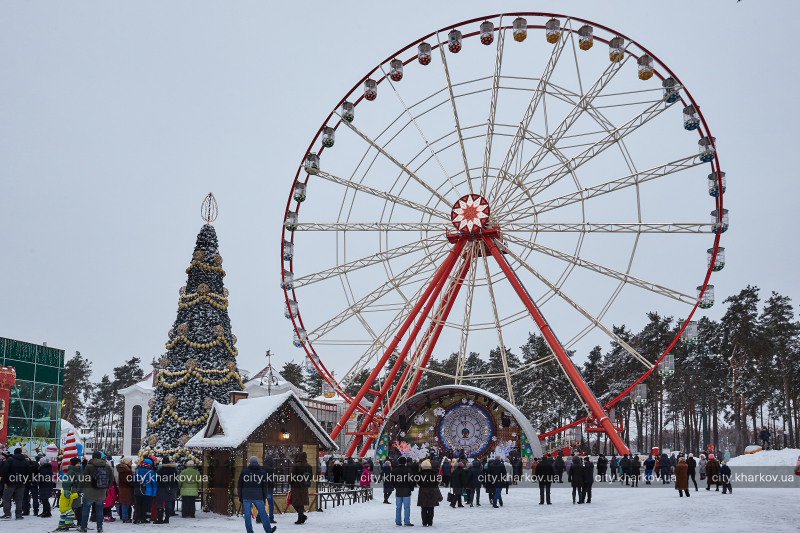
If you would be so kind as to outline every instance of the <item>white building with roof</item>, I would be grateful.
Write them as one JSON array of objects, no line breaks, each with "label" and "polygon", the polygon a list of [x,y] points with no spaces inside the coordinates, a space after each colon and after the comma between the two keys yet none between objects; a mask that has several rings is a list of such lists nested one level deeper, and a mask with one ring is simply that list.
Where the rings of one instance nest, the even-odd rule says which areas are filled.
[{"label": "white building with roof", "polygon": [[128,456],[137,454],[142,446],[142,441],[146,432],[146,424],[148,419],[149,403],[154,395],[154,373],[152,372],[139,382],[126,388],[118,390],[116,393],[124,397],[123,437],[122,455]]}]

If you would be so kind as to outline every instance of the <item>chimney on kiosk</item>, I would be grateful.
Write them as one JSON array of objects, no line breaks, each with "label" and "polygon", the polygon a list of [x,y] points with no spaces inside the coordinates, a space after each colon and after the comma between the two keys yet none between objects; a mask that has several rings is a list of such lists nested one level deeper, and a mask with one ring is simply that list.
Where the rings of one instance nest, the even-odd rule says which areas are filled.
[{"label": "chimney on kiosk", "polygon": [[244,391],[231,391],[227,394],[229,394],[229,404],[234,405],[240,401],[248,398],[249,393]]}]

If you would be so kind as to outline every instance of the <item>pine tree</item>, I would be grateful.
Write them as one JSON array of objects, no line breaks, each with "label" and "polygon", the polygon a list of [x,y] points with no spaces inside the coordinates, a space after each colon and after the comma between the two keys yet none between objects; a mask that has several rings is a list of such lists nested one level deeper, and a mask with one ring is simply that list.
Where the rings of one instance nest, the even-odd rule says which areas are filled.
[{"label": "pine tree", "polygon": [[85,401],[91,393],[92,385],[90,379],[93,364],[89,360],[81,356],[80,352],[76,352],[74,356],[66,362],[64,372],[64,380],[62,392],[62,398],[63,404],[61,416],[76,427],[84,425]]},{"label": "pine tree", "polygon": [[309,397],[314,398],[322,394],[323,386],[323,380],[321,375],[317,369],[313,365],[309,364],[304,371],[302,387],[307,393]]},{"label": "pine tree", "polygon": [[206,223],[199,232],[191,262],[186,271],[188,275],[186,286],[180,289],[177,317],[168,335],[167,352],[157,364],[158,376],[145,439],[146,451],[158,454],[176,455],[184,461],[189,453],[183,446],[189,438],[199,431],[205,424],[214,401],[227,404],[230,391],[242,389],[244,385],[238,372],[236,361],[237,352],[228,314],[228,292],[223,283],[224,272],[215,229]]},{"label": "pine tree", "polygon": [[304,372],[303,367],[299,364],[290,361],[285,363],[280,372],[281,375],[290,383],[303,390],[304,388]]}]

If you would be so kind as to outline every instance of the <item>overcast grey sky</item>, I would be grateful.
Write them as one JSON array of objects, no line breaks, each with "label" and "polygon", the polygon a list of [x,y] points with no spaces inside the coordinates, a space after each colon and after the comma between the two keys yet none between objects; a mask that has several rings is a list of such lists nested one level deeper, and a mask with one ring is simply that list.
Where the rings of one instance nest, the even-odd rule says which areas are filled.
[{"label": "overcast grey sky", "polygon": [[[221,204],[217,227],[231,295],[230,313],[244,368],[254,369],[263,363],[263,352],[270,347],[280,363],[301,356],[292,346],[279,287],[278,249],[284,207],[296,166],[324,117],[353,83],[392,51],[437,28],[464,19],[502,11],[553,11],[591,19],[637,38],[675,70],[697,98],[715,134],[729,183],[726,205],[731,211],[731,229],[725,236],[729,265],[714,281],[719,300],[749,283],[800,298],[797,275],[796,203],[800,187],[795,163],[800,119],[795,40],[800,3],[793,1],[677,0],[666,4],[635,1],[375,2],[211,2],[194,0],[175,2],[2,2],[0,15],[0,335],[81,352],[94,362],[95,379],[132,354],[147,360],[160,353],[175,316],[178,294],[201,221],[198,208],[205,193],[213,191]],[[632,309],[637,321],[645,309]]]}]

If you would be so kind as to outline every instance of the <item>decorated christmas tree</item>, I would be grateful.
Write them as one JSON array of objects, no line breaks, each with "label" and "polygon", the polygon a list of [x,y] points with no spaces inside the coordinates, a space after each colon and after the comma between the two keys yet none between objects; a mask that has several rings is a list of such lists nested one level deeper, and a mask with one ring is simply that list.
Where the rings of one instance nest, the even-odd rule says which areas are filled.
[{"label": "decorated christmas tree", "polygon": [[217,209],[213,195],[209,194],[204,201],[202,212],[206,223],[199,232],[191,261],[186,271],[188,276],[186,285],[180,289],[177,316],[168,334],[167,351],[157,363],[155,370],[157,374],[154,397],[151,401],[144,452],[172,456],[183,462],[192,455],[183,447],[187,440],[204,426],[214,400],[227,404],[230,390],[242,390],[243,384],[237,368],[236,336],[232,334],[228,310],[228,290],[224,288],[223,280],[225,275],[215,230],[211,224],[216,217]]}]

